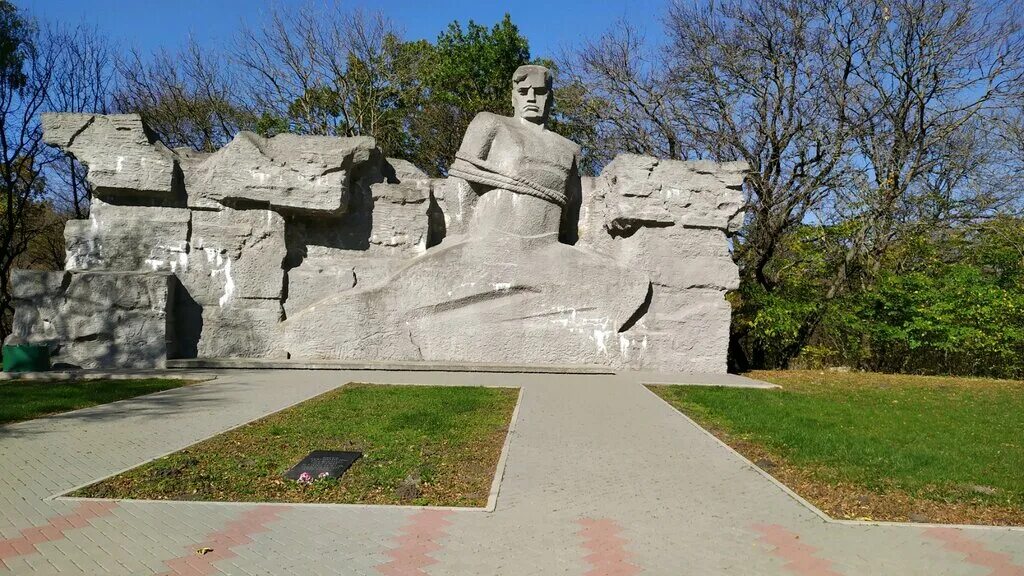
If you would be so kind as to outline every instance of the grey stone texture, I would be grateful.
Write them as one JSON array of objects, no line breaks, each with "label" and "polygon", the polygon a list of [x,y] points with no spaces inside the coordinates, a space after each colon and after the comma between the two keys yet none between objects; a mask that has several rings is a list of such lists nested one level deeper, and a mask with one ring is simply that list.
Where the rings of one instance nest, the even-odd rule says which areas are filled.
[{"label": "grey stone texture", "polygon": [[475,117],[468,128],[464,139],[450,170],[451,175],[486,186],[541,198],[559,205],[566,205],[571,171],[575,170],[580,151],[579,146],[559,135],[518,119],[482,112]]},{"label": "grey stone texture", "polygon": [[85,367],[158,367],[168,358],[317,359],[602,365],[619,369],[724,372],[731,310],[723,295],[738,283],[727,237],[742,222],[743,163],[679,162],[621,154],[596,178],[579,178],[577,145],[545,129],[551,74],[534,66],[516,74],[515,118],[481,114],[471,124],[448,178],[433,178],[404,160],[384,158],[371,139],[279,135],[269,139],[245,132],[214,154],[165,147],[151,138],[138,115],[46,114],[45,140],[86,163],[96,193],[89,219],[66,223],[67,271],[18,273],[14,277],[17,313],[11,342],[47,342],[67,363]]},{"label": "grey stone texture", "polygon": [[182,275],[182,282],[195,300],[205,306],[224,306],[236,300],[255,299],[281,300],[284,288],[284,275],[282,264],[286,254],[284,220],[279,214],[268,210],[237,210],[225,208],[220,211],[193,211],[188,267]]},{"label": "grey stone texture", "polygon": [[[553,234],[524,237],[481,226],[478,232],[462,237],[449,237],[437,247],[415,258],[384,283],[361,290],[349,291],[321,300],[282,323],[282,346],[294,358],[325,358],[407,360],[449,360],[473,362],[603,364],[617,361],[622,343],[618,332],[643,304],[649,288],[646,278],[617,266],[615,262],[588,251],[557,242],[557,217]],[[495,202],[511,208],[513,203],[554,205],[529,196],[520,196],[505,190],[493,190],[481,197],[481,202]]]},{"label": "grey stone texture", "polygon": [[[559,243],[565,205],[576,189],[579,146],[522,117],[507,118],[481,112],[471,123],[449,174],[469,184],[463,192],[477,197],[463,234],[447,235],[440,245],[413,258],[383,282],[330,296],[288,317],[281,325],[280,345],[292,358],[324,358],[559,364],[627,364],[642,353],[642,343],[626,335],[646,309],[651,284],[646,274],[619,265],[612,259],[589,250]],[[423,179],[416,184],[379,184],[372,186],[375,216],[379,207],[387,207],[386,215],[397,206],[437,201]],[[410,244],[407,235],[391,234],[384,245]],[[429,246],[429,224],[421,243]],[[379,240],[394,229],[383,228],[384,235],[371,234]],[[401,221],[393,216],[388,223]]]},{"label": "grey stone texture", "polygon": [[288,249],[287,263],[288,297],[284,303],[287,313],[292,314],[325,297],[358,286],[376,285],[397,270],[408,259],[425,251],[428,239],[429,179],[398,184],[378,183],[354,191],[349,212],[339,217],[319,218],[289,218],[286,229]]},{"label": "grey stone texture", "polygon": [[12,333],[6,343],[41,344],[50,347],[54,364],[78,367],[108,368],[112,367],[139,368],[162,367],[168,355],[173,355],[175,342],[174,320],[171,312],[177,281],[171,272],[42,271],[32,270],[15,270],[12,275],[15,310]]},{"label": "grey stone texture", "polygon": [[742,185],[747,166],[744,162],[725,163],[670,161],[626,154],[618,156],[595,179],[585,179],[578,243],[610,255],[623,264],[651,275],[652,297],[648,313],[637,324],[635,337],[646,343],[643,369],[725,373],[731,310],[723,295],[738,287],[738,269],[730,257],[727,233],[738,229],[742,218]]},{"label": "grey stone texture", "polygon": [[44,141],[65,151],[88,167],[87,179],[97,196],[104,197],[123,194],[139,197],[141,201],[171,201],[180,194],[182,179],[175,154],[154,138],[145,128],[140,117],[135,114],[111,115],[60,113],[44,113],[42,117]]},{"label": "grey stone texture", "polygon": [[418,180],[430,178],[425,172],[408,161],[403,159],[387,158],[386,160],[387,166],[384,171],[387,179],[396,183],[402,183],[411,180]]},{"label": "grey stone texture", "polygon": [[444,179],[436,179],[432,181],[432,188],[435,200],[438,204],[442,212],[442,220],[447,234],[456,235],[465,234],[474,209],[479,196],[472,188],[468,182],[458,177],[451,176]]},{"label": "grey stone texture", "polygon": [[206,357],[264,357],[272,353],[272,329],[281,318],[285,284],[285,273],[282,267],[286,252],[283,216],[268,210],[236,210],[226,207],[219,211],[193,211],[189,264],[178,273],[188,298],[180,302],[181,336],[190,352],[195,346],[195,355]]},{"label": "grey stone texture", "polygon": [[66,270],[120,270],[124,271],[145,270],[155,271],[166,270],[174,272],[187,266],[189,249],[188,240],[192,213],[186,208],[150,207],[141,208],[135,205],[109,204],[98,198],[93,198],[89,219],[68,221],[65,226],[66,254]]},{"label": "grey stone texture", "polygon": [[431,203],[431,182],[428,178],[395,184],[381,183],[372,185],[373,216],[381,221],[374,226],[369,239],[370,244],[383,247],[408,249],[420,253],[426,250],[428,239],[428,222],[427,213]]},{"label": "grey stone texture", "polygon": [[250,132],[241,132],[228,144],[190,170],[186,183],[190,196],[199,199],[216,201],[226,205],[263,206],[278,209],[341,214],[347,209],[350,178],[355,167],[368,161],[375,148],[375,140],[367,137],[344,138],[282,134],[266,139]]}]

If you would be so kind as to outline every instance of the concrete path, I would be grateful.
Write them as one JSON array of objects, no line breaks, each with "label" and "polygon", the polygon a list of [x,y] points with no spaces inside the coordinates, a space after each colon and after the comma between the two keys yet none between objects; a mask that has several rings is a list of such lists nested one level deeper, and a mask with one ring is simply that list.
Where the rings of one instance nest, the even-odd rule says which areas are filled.
[{"label": "concrete path", "polygon": [[[481,575],[784,574],[810,576],[911,575],[1024,576],[1024,530],[829,522],[643,387],[641,382],[682,380],[682,375],[575,375],[365,372],[337,371],[229,372],[212,382],[0,428],[0,574],[254,574]],[[357,506],[275,505],[79,500],[53,497],[352,381],[410,384],[497,385],[524,388],[494,511]],[[214,549],[200,557],[197,548]]]}]

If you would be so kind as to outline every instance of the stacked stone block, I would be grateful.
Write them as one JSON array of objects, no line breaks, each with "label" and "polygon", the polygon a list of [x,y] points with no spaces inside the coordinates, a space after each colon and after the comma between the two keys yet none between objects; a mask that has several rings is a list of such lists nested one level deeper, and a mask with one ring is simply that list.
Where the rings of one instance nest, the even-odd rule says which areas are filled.
[{"label": "stacked stone block", "polygon": [[727,234],[736,231],[742,223],[742,182],[748,166],[741,162],[727,163],[668,161],[628,154],[619,156],[604,169],[599,177],[584,181],[584,199],[580,229],[580,243],[611,256],[628,266],[648,272],[652,283],[650,308],[628,337],[641,344],[634,354],[634,366],[652,370],[725,373],[731,310],[724,293],[738,288],[738,269],[731,259]]},{"label": "stacked stone block", "polygon": [[161,365],[169,353],[174,354],[177,341],[172,311],[177,281],[170,272],[48,271],[16,270],[12,273],[13,293],[16,308],[13,330],[7,343],[41,344],[50,347],[57,366],[148,368]]}]

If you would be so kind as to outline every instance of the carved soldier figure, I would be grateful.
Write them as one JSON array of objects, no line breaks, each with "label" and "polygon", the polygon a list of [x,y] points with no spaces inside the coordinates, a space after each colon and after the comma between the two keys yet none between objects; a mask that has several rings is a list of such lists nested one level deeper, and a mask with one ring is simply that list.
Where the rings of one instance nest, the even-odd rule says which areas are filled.
[{"label": "carved soldier figure", "polygon": [[[542,66],[528,65],[519,67],[514,74],[512,95],[515,116],[511,118],[484,112],[478,114],[470,124],[449,174],[468,181],[481,196],[473,223],[512,228],[505,231],[524,235],[533,235],[557,231],[563,210],[578,187],[579,177],[577,169],[580,148],[576,143],[545,129],[553,101],[551,72]],[[499,192],[485,194],[492,189]]]},{"label": "carved soldier figure", "polygon": [[545,128],[553,99],[551,72],[542,66],[521,66],[512,77],[515,116],[509,118],[482,111],[471,122],[448,176],[465,180],[478,195],[465,236],[454,235],[415,258],[380,285],[346,291],[318,302],[281,323],[281,348],[295,358],[393,359],[484,362],[496,357],[515,358],[516,363],[626,364],[630,344],[624,333],[645,313],[651,284],[644,273],[623,268],[605,256],[558,242],[565,206],[579,189],[579,146]]}]

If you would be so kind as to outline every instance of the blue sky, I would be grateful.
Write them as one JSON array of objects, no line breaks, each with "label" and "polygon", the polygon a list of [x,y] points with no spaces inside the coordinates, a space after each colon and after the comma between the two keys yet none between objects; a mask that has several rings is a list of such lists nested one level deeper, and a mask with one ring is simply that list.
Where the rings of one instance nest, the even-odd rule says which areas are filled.
[{"label": "blue sky", "polygon": [[[558,55],[560,49],[574,45],[584,38],[598,36],[620,18],[624,17],[647,30],[649,39],[655,40],[660,31],[660,19],[668,0],[607,0],[603,1],[571,0],[522,0],[515,2],[495,2],[484,0],[351,0],[342,3],[344,7],[380,9],[402,28],[409,39],[425,38],[432,40],[455,18],[464,23],[470,19],[491,26],[507,11],[529,40],[533,57]],[[242,21],[254,26],[263,19],[268,8],[275,5],[284,7],[304,5],[307,0],[13,0],[14,4],[41,19],[69,23],[84,22],[95,26],[123,47],[135,46],[147,51],[162,46],[173,49],[182,45],[191,33],[202,45],[216,46],[230,40]],[[330,3],[334,0],[314,0]]]}]

